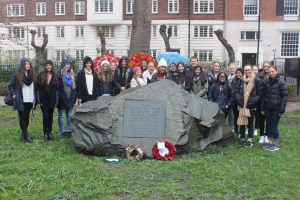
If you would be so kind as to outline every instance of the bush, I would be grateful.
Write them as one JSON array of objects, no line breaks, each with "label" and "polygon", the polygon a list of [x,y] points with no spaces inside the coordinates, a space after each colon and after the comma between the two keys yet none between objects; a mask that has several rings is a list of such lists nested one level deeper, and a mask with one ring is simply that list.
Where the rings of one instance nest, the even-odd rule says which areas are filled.
[{"label": "bush", "polygon": [[294,85],[288,85],[288,95],[291,96],[296,96],[297,94],[296,95],[297,91],[297,87]]},{"label": "bush", "polygon": [[8,82],[0,82],[0,96],[5,96],[9,93],[8,90]]}]

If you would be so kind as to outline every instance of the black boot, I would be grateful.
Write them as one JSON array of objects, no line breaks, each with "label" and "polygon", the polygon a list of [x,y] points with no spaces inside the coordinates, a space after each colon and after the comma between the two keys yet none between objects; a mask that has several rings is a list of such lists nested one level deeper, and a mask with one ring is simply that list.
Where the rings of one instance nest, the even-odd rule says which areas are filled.
[{"label": "black boot", "polygon": [[54,140],[53,136],[52,135],[50,130],[48,133],[48,140]]},{"label": "black boot", "polygon": [[32,140],[29,136],[27,132],[26,134],[26,142],[27,142],[31,143],[32,141]]},{"label": "black boot", "polygon": [[73,137],[71,136],[71,132],[68,132],[66,133],[68,138],[69,138]]},{"label": "black boot", "polygon": [[20,141],[25,142],[26,142],[26,135],[23,133],[22,133]]},{"label": "black boot", "polygon": [[61,134],[62,138],[67,138],[67,132],[62,132]]},{"label": "black boot", "polygon": [[48,140],[48,135],[45,131],[44,134],[44,140]]}]

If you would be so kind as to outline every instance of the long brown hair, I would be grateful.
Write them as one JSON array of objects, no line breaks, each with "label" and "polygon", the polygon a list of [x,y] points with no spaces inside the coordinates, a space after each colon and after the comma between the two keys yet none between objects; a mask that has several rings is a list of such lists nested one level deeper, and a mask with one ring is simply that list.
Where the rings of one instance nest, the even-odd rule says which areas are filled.
[{"label": "long brown hair", "polygon": [[[268,75],[269,74],[265,73],[264,68],[265,67],[263,67],[262,71],[263,77],[264,75],[264,79],[263,83],[266,84],[267,82]],[[265,63],[270,64],[268,65],[272,66],[271,62],[267,61],[265,61],[264,60],[263,65],[264,66]]]},{"label": "long brown hair", "polygon": [[[135,80],[138,86],[138,87],[142,87],[141,86],[136,73],[133,75],[133,77]],[[140,78],[141,78],[141,77],[140,76]]]},{"label": "long brown hair", "polygon": [[[16,80],[15,84],[17,88],[23,88],[24,82],[23,83],[23,78],[25,74],[25,65],[26,61],[23,66],[21,67],[23,68],[20,68],[16,75]],[[37,77],[31,66],[31,64],[28,60],[27,62],[29,62],[30,66],[29,73],[31,74],[34,85],[37,81]]]},{"label": "long brown hair", "polygon": [[[76,88],[75,77],[72,64],[70,62],[70,69],[69,69],[72,80],[72,87],[71,85],[72,89],[75,89]],[[61,75],[66,75],[68,71],[65,66],[63,70],[61,73]]]},{"label": "long brown hair", "polygon": [[[113,74],[112,74],[109,66],[108,65],[107,70],[105,73],[104,68],[103,66],[102,66],[99,73],[98,74],[98,79],[102,80],[104,83],[108,83],[112,81],[113,81]],[[108,76],[105,76],[106,75]]]},{"label": "long brown hair", "polygon": [[198,67],[201,71],[199,76],[201,83],[201,85],[204,85],[207,81],[207,77],[205,71],[203,71],[203,69],[200,65],[196,65],[193,70],[193,74],[192,81],[194,81],[194,77],[197,75],[195,75],[195,71]]},{"label": "long brown hair", "polygon": [[[47,84],[47,72],[46,67],[45,67],[44,71],[41,72],[41,79],[40,83],[42,87],[43,86]],[[54,78],[54,84],[57,86],[55,87],[59,87],[58,77],[56,73],[55,72],[53,64],[52,67],[51,71],[52,75],[53,80]]]}]

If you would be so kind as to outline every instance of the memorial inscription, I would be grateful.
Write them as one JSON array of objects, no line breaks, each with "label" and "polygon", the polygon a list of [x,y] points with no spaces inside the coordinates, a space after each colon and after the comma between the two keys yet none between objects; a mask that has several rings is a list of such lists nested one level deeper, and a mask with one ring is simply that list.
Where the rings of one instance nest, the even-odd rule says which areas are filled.
[{"label": "memorial inscription", "polygon": [[123,125],[123,137],[151,138],[164,138],[165,126],[165,115],[166,105],[165,101],[157,100],[126,100],[125,103],[124,124]]}]

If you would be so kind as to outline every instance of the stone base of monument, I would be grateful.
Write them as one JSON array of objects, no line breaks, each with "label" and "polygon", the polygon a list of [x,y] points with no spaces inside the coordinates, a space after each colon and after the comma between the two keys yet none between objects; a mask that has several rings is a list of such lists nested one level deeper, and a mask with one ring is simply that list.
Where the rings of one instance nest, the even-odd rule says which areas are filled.
[{"label": "stone base of monument", "polygon": [[210,102],[185,91],[182,87],[169,80],[163,80],[138,88],[131,88],[120,94],[115,97],[100,97],[94,101],[88,102],[77,108],[71,118],[73,130],[72,137],[75,147],[79,153],[98,155],[101,156],[112,156],[110,155],[124,156],[128,145],[136,145],[141,147],[144,151],[144,156],[150,158],[152,146],[159,141],[165,139],[173,143],[177,150],[177,154],[189,153],[203,150],[210,144],[221,140],[224,134],[229,136],[233,134],[230,128],[221,125],[224,123],[224,113],[221,111],[216,103]]}]

